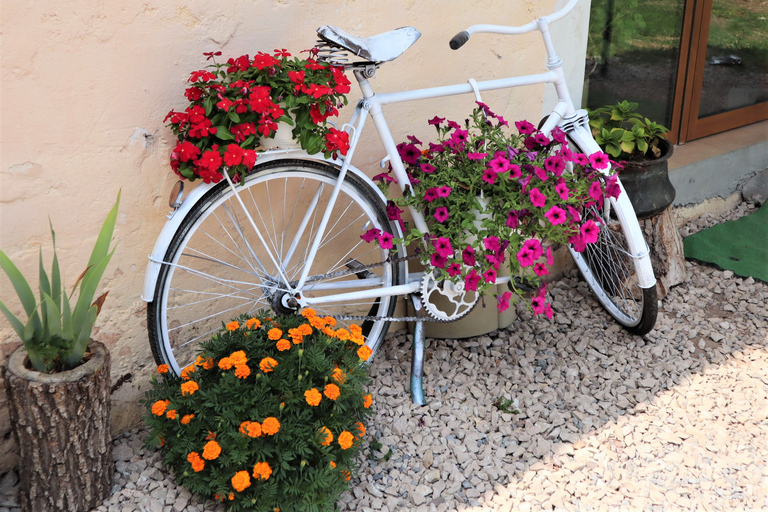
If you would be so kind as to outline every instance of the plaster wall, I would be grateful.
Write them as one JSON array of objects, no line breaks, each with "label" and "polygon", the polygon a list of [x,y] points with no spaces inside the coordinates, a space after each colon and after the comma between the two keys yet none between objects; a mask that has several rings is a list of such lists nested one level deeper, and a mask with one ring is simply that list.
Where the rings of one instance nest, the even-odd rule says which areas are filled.
[{"label": "plaster wall", "polygon": [[[146,338],[145,305],[140,298],[147,258],[168,211],[167,197],[174,182],[167,160],[175,140],[162,121],[168,110],[185,108],[183,93],[188,73],[205,65],[203,51],[220,51],[227,57],[285,48],[295,54],[314,45],[314,28],[330,23],[363,37],[409,24],[421,30],[422,37],[401,59],[385,64],[372,84],[381,91],[404,89],[538,72],[544,70],[544,51],[535,33],[515,38],[478,34],[461,51],[450,51],[448,41],[455,33],[473,23],[520,25],[565,4],[565,0],[487,0],[480,2],[394,0],[386,3],[370,0],[232,0],[225,2],[162,0],[129,1],[43,0],[35,2],[4,2],[0,24],[2,55],[0,66],[0,246],[36,287],[38,251],[42,246],[47,266],[51,258],[48,218],[54,224],[64,279],[70,287],[84,268],[102,221],[121,189],[122,199],[115,236],[118,246],[101,286],[110,293],[92,335],[106,344],[112,352],[113,426],[115,433],[139,421],[142,413],[137,404],[154,366]],[[461,120],[473,106],[473,97],[465,96],[390,107],[386,114],[397,140],[410,133],[424,139],[432,135],[425,121],[435,115]],[[510,120],[527,118],[535,123],[542,115],[544,87],[540,86],[489,94],[483,99]],[[582,67],[589,1],[577,9],[578,22],[560,21],[562,54],[577,72]],[[0,473],[15,464],[4,387],[0,384]],[[384,152],[370,131],[355,155],[356,165],[371,175],[379,172],[377,164]],[[4,318],[0,322],[0,366],[19,342]],[[0,278],[0,297],[16,314],[22,311],[4,274]],[[581,76],[570,76],[579,105]],[[352,112],[343,108],[342,121]],[[354,105],[355,89],[349,97]]]}]

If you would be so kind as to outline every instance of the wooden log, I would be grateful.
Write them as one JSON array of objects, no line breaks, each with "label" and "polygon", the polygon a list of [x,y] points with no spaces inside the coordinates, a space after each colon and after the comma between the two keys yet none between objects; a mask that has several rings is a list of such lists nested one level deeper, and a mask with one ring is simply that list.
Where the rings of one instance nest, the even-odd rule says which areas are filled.
[{"label": "wooden log", "polygon": [[92,351],[88,361],[73,370],[51,374],[41,374],[26,367],[27,353],[22,347],[12,354],[4,370],[12,427],[19,453],[20,503],[23,512],[52,512],[57,511],[87,512],[98,506],[111,492],[114,471],[110,427],[110,354],[103,344],[91,341],[88,348]]},{"label": "wooden log", "polygon": [[664,298],[671,287],[684,282],[687,278],[684,253],[683,241],[676,228],[670,207],[659,214],[639,220],[649,247],[651,251],[651,259],[653,270],[657,280],[657,289],[658,299]]}]

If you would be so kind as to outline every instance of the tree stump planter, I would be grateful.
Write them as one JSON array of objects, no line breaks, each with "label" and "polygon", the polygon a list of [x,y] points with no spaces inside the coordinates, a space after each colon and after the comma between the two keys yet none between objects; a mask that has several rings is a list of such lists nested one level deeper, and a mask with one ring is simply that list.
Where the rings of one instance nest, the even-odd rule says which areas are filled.
[{"label": "tree stump planter", "polygon": [[71,370],[52,374],[43,374],[29,369],[26,350],[22,346],[12,354],[4,370],[10,409],[11,423],[19,454],[20,502],[23,512],[51,512],[58,511],[87,512],[99,505],[111,492],[114,471],[110,427],[110,354],[102,343],[91,340],[89,345],[90,357],[85,363]]}]

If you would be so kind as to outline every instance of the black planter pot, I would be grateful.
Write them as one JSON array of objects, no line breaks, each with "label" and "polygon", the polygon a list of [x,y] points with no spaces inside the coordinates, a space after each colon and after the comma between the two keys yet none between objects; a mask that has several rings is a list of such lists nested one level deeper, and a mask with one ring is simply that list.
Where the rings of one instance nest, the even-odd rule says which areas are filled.
[{"label": "black planter pot", "polygon": [[651,160],[626,162],[623,169],[618,173],[638,218],[646,218],[658,214],[671,205],[674,200],[676,192],[669,179],[668,172],[668,160],[673,153],[673,146],[667,141],[662,139],[659,145],[662,153],[659,158]]}]

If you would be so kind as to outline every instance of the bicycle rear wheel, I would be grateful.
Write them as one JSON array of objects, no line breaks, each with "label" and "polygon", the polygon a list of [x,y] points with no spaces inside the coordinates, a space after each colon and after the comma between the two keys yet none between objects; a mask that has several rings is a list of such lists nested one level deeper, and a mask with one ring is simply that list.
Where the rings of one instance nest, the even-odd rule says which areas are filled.
[{"label": "bicycle rear wheel", "polygon": [[[236,190],[267,245],[262,245],[229,185],[225,181],[211,189],[185,217],[173,237],[160,271],[153,301],[148,306],[148,327],[151,349],[158,364],[167,364],[177,373],[195,360],[199,344],[240,314],[252,314],[263,308],[279,309],[286,291],[278,267],[292,284],[296,283],[307,262],[308,253],[338,176],[338,169],[328,164],[296,160],[278,160],[257,167]],[[369,185],[348,172],[340,191],[302,293],[309,301],[327,295],[374,287],[384,288],[398,284],[398,266],[385,262],[390,254],[373,243],[366,243],[359,237],[371,227],[392,233],[384,205]],[[396,296],[382,296],[376,298],[312,305],[320,316],[392,316],[395,306]],[[389,321],[363,323],[366,344],[375,350],[388,330]],[[349,270],[377,263],[382,265],[355,273]],[[347,325],[353,321],[338,320],[338,326]]]},{"label": "bicycle rear wheel", "polygon": [[[653,271],[647,254],[648,248],[630,201],[622,187],[622,192],[617,199],[611,198],[606,200],[604,204],[594,206],[586,213],[598,223],[600,230],[597,243],[587,244],[585,251],[579,253],[569,244],[569,249],[577,266],[598,300],[610,315],[629,332],[639,335],[645,335],[655,327],[658,311],[656,286],[641,288],[639,276],[646,276],[645,282],[652,281]],[[578,145],[572,142],[571,145],[583,152]]]}]

